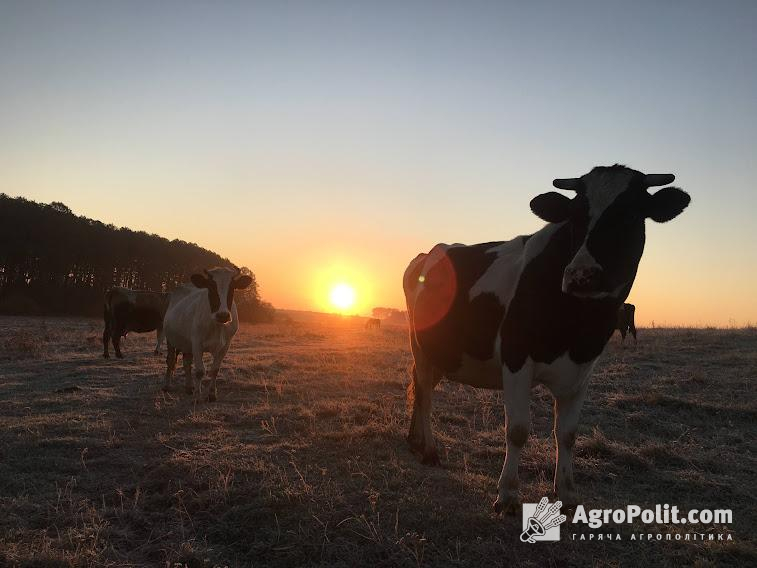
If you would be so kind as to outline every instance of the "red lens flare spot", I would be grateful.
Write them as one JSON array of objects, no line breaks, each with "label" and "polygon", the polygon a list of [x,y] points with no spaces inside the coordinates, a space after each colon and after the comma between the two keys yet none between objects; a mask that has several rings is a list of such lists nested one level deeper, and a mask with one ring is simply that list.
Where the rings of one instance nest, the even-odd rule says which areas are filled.
[{"label": "red lens flare spot", "polygon": [[436,324],[446,316],[453,304],[457,289],[457,279],[454,267],[447,254],[442,254],[426,272],[418,278],[421,287],[415,304],[413,317],[415,329],[426,329]]}]

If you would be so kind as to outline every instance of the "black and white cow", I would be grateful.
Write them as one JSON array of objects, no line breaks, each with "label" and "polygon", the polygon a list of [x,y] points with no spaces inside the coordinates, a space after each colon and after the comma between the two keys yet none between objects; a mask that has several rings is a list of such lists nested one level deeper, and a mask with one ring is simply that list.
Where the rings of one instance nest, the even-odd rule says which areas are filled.
[{"label": "black and white cow", "polygon": [[625,303],[619,308],[618,313],[616,329],[620,331],[622,339],[620,340],[622,345],[629,330],[632,335],[636,344],[637,340],[637,333],[635,325],[635,304]]},{"label": "black and white cow", "polygon": [[120,338],[131,332],[144,332],[157,331],[155,354],[158,354],[164,337],[163,332],[163,320],[169,301],[169,297],[167,293],[133,290],[121,287],[115,287],[106,292],[104,302],[104,329],[102,338],[104,358],[109,358],[108,343],[112,341],[116,357],[123,358],[120,346]]},{"label": "black and white cow", "polygon": [[[201,274],[192,274],[191,279],[192,285],[182,285],[172,292],[170,304],[165,316],[164,327],[167,343],[167,365],[164,390],[170,389],[178,353],[181,353],[186,380],[187,393],[194,393],[196,401],[202,398],[202,380],[205,374],[203,353],[210,353],[213,359],[210,371],[211,383],[207,399],[212,402],[217,398],[216,380],[221,364],[238,329],[239,324],[237,308],[234,298],[235,290],[248,288],[252,282],[251,276],[240,274],[238,269],[222,267],[206,270]],[[191,368],[193,362],[195,369],[193,382]]]},{"label": "black and white cow", "polygon": [[410,338],[414,363],[408,395],[414,403],[408,441],[427,464],[439,462],[430,423],[432,390],[442,378],[478,387],[502,389],[506,410],[506,457],[498,485],[497,512],[518,506],[518,463],[530,429],[529,399],[531,387],[540,382],[550,389],[555,399],[555,434],[557,454],[554,488],[562,502],[571,505],[577,502],[573,479],[573,451],[577,425],[591,370],[615,329],[618,310],[630,292],[645,244],[645,218],[664,223],[681,214],[691,198],[679,188],[666,187],[651,195],[647,188],[670,184],[675,178],[671,174],[647,175],[620,165],[597,167],[581,178],[553,180],[554,187],[575,192],[572,199],[553,191],[532,199],[531,211],[549,223],[534,234],[503,242],[492,242],[468,246],[438,244],[427,254],[421,254],[408,265],[403,281],[410,321]]}]

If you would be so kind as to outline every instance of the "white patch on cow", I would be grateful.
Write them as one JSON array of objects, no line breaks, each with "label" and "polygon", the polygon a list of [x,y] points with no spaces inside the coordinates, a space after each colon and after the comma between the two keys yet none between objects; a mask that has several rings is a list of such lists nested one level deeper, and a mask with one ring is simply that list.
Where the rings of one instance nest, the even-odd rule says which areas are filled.
[{"label": "white patch on cow", "polygon": [[469,296],[470,300],[483,293],[493,293],[506,309],[514,296],[523,271],[530,261],[543,251],[553,234],[563,224],[548,224],[531,236],[524,246],[522,237],[517,237],[494,247],[488,251],[497,252],[497,257],[489,268],[470,289]]},{"label": "white patch on cow", "polygon": [[550,363],[534,363],[534,381],[544,385],[557,397],[568,396],[580,390],[589,379],[594,366],[599,356],[588,362],[579,364],[572,360],[567,351]]},{"label": "white patch on cow", "polygon": [[585,194],[588,200],[590,220],[588,234],[606,209],[611,205],[620,194],[627,190],[635,172],[631,170],[619,170],[615,169],[611,171],[602,170],[590,172],[581,178],[586,189]]}]

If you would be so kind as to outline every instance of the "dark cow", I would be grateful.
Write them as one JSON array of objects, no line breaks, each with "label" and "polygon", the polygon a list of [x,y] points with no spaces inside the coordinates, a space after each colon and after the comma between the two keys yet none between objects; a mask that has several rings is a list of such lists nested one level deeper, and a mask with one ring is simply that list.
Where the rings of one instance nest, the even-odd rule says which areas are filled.
[{"label": "dark cow", "polygon": [[163,320],[169,301],[169,294],[165,293],[132,290],[127,288],[115,287],[106,293],[104,304],[104,318],[105,326],[102,338],[104,350],[103,354],[104,358],[109,358],[108,342],[112,341],[116,357],[123,358],[120,346],[120,338],[126,336],[128,332],[144,332],[157,331],[157,341],[154,354],[158,354],[164,338],[163,329]]},{"label": "dark cow", "polygon": [[381,320],[377,318],[368,318],[365,323],[365,329],[380,329],[381,325]]},{"label": "dark cow", "polygon": [[518,506],[518,463],[530,429],[529,399],[531,387],[540,382],[550,389],[555,400],[555,434],[557,454],[554,488],[562,502],[570,506],[578,501],[573,482],[573,451],[579,415],[592,368],[616,328],[618,310],[631,290],[645,243],[645,218],[664,223],[679,215],[691,201],[687,193],[671,186],[650,194],[647,188],[669,184],[675,179],[672,174],[647,175],[620,165],[597,167],[581,178],[553,180],[554,187],[575,192],[572,199],[553,191],[532,199],[531,211],[549,223],[534,234],[503,242],[491,242],[469,246],[440,244],[415,258],[405,271],[403,283],[409,314],[411,347],[414,360],[408,394],[414,408],[407,442],[422,456],[423,463],[436,463],[438,459],[430,423],[432,390],[442,378],[482,388],[502,389],[506,412],[506,457],[499,481],[495,511],[508,510]]},{"label": "dark cow", "polygon": [[637,341],[637,333],[634,320],[635,312],[635,305],[629,303],[625,303],[619,308],[616,328],[620,331],[622,339],[620,340],[622,345],[629,330],[634,339],[635,344]]}]

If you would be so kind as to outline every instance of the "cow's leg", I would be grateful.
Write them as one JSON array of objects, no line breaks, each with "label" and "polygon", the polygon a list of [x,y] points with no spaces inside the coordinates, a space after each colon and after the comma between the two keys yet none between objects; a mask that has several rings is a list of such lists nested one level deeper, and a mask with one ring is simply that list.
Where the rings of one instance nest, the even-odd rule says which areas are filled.
[{"label": "cow's leg", "polygon": [[193,342],[192,349],[192,361],[194,368],[194,383],[193,388],[195,400],[198,403],[202,398],[202,381],[205,375],[205,369],[203,361],[203,352],[202,345],[198,342]]},{"label": "cow's leg", "polygon": [[165,375],[165,381],[163,389],[167,391],[170,389],[173,376],[177,360],[178,355],[174,347],[169,343],[167,346],[167,357],[166,359],[167,367]]},{"label": "cow's leg", "polygon": [[110,322],[106,314],[105,321],[105,325],[102,337],[103,349],[103,357],[107,359],[109,356],[109,350],[108,345],[111,337],[111,333]]},{"label": "cow's leg", "polygon": [[624,344],[624,341],[627,333],[627,329],[624,327],[623,327],[619,329],[619,330],[621,334],[621,346],[625,345]]},{"label": "cow's leg", "polygon": [[413,362],[409,370],[410,376],[410,381],[407,388],[407,396],[408,402],[412,401],[413,407],[409,432],[406,440],[413,450],[421,451],[423,443],[423,433],[420,424],[420,412],[418,399],[416,395],[417,372],[415,363]]},{"label": "cow's leg", "polygon": [[117,358],[123,358],[123,355],[120,349],[120,339],[123,334],[123,330],[113,325],[112,330],[111,337],[115,353]]},{"label": "cow's leg", "polygon": [[157,339],[156,346],[154,351],[155,355],[160,355],[160,349],[165,338],[165,334],[162,325],[157,327]]},{"label": "cow's leg", "polygon": [[556,465],[554,481],[554,489],[559,499],[568,507],[572,507],[578,504],[578,496],[575,489],[573,474],[573,467],[574,447],[580,413],[586,395],[588,384],[588,375],[579,376],[579,386],[574,392],[555,397],[554,412],[554,434],[556,446]]},{"label": "cow's leg", "polygon": [[209,374],[211,378],[211,384],[208,395],[208,402],[215,402],[217,399],[217,378],[221,364],[228,350],[230,344],[228,341],[225,346],[219,351],[213,355],[213,360]]},{"label": "cow's leg", "polygon": [[422,464],[439,465],[439,459],[431,427],[432,391],[441,378],[439,372],[430,365],[416,347],[413,347],[415,360],[412,370],[411,384],[408,388],[408,396],[413,396],[413,410],[410,429],[407,439],[412,448],[421,454]]},{"label": "cow's leg", "polygon": [[522,449],[528,439],[530,428],[530,394],[533,371],[531,363],[527,363],[524,367],[516,373],[512,373],[507,370],[503,371],[503,394],[506,416],[505,424],[506,430],[506,456],[498,483],[498,496],[493,506],[496,512],[514,513],[520,504],[518,489],[519,485],[518,468]]},{"label": "cow's leg", "polygon": [[638,343],[637,342],[637,333],[634,322],[631,322],[629,328],[634,340],[634,344]]},{"label": "cow's leg", "polygon": [[185,376],[185,389],[188,394],[192,394],[193,390],[192,381],[192,353],[182,353],[182,364]]}]

